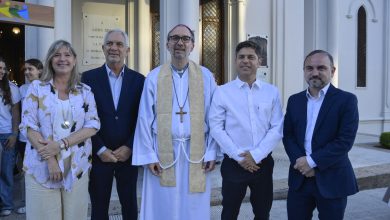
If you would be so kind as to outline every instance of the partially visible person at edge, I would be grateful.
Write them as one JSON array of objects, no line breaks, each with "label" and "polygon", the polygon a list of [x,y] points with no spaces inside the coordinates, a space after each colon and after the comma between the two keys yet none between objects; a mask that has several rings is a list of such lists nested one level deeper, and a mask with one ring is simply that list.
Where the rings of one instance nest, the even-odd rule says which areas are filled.
[{"label": "partially visible person at edge", "polygon": [[[26,83],[19,87],[19,91],[21,96],[21,100],[22,104],[26,96],[27,90],[29,87],[32,81],[37,80],[41,77],[42,72],[43,68],[43,65],[41,61],[33,58],[34,59],[29,59],[25,61],[24,66],[24,74],[26,79]],[[23,136],[20,132],[19,136],[18,147],[18,151],[21,163],[23,163],[25,151],[26,143],[28,141],[27,137]],[[22,178],[22,188],[21,192],[22,198],[22,203],[20,207],[15,210],[19,214],[23,214],[26,212],[25,205],[25,187],[24,178]],[[17,164],[19,164],[18,161]]]},{"label": "partially visible person at edge", "polygon": [[16,145],[19,130],[17,129],[20,122],[20,94],[17,86],[8,80],[8,74],[5,60],[0,57],[0,93],[1,97],[0,104],[0,142],[2,147],[0,171],[0,216],[9,216],[14,208],[13,199],[13,189],[14,185],[13,174],[13,170],[15,165]]},{"label": "partially visible person at edge", "polygon": [[342,220],[347,203],[347,196],[354,194],[358,191],[357,183],[351,163],[348,157],[348,152],[352,149],[359,123],[358,102],[355,95],[334,87],[331,82],[336,69],[331,54],[322,50],[314,50],[307,55],[303,63],[304,78],[308,85],[308,89],[293,95],[289,98],[285,115],[283,141],[286,152],[290,160],[290,164],[288,181],[289,187],[287,201],[288,220],[305,220],[312,219],[314,209],[317,208],[319,215],[319,219],[332,220]]},{"label": "partially visible person at edge", "polygon": [[66,220],[87,219],[88,207],[88,176],[91,165],[91,142],[90,137],[95,134],[100,127],[100,122],[97,115],[96,106],[93,94],[88,86],[80,82],[80,76],[77,69],[76,54],[70,43],[59,39],[53,43],[48,50],[42,75],[40,79],[32,82],[28,89],[23,103],[22,120],[20,127],[22,134],[28,138],[24,163],[26,190],[26,214],[27,220],[44,219],[61,219]]},{"label": "partially visible person at edge", "polygon": [[137,196],[136,190],[137,186],[138,167],[131,164],[133,151],[133,142],[134,134],[138,113],[138,109],[145,78],[142,74],[130,69],[125,65],[125,61],[130,51],[128,35],[122,30],[118,29],[113,29],[108,31],[105,35],[102,48],[106,61],[102,66],[83,73],[82,81],[90,86],[95,95],[99,117],[101,120],[101,129],[96,135],[92,137],[93,151],[92,169],[90,175],[89,192],[92,206],[91,215],[91,220],[109,220],[108,216],[111,192],[114,176],[116,181],[116,187],[121,207],[122,218],[125,220],[137,220],[138,215]]},{"label": "partially visible person at edge", "polygon": [[184,219],[191,220],[199,219],[206,220],[210,219],[210,205],[211,187],[210,172],[214,169],[215,165],[217,146],[209,135],[208,116],[212,95],[216,87],[215,80],[212,73],[206,68],[201,66],[190,60],[189,56],[194,47],[194,32],[187,26],[179,23],[168,32],[166,46],[171,55],[171,61],[152,70],[147,77],[142,95],[134,141],[133,165],[144,165],[144,176],[140,216],[140,220],[180,220]]},{"label": "partially visible person at edge", "polygon": [[255,220],[268,220],[273,200],[273,173],[274,161],[271,155],[274,148],[280,143],[282,136],[283,115],[279,92],[276,87],[256,78],[256,73],[262,62],[261,54],[259,45],[251,41],[243,41],[236,46],[235,66],[237,73],[236,79],[219,87],[214,94],[209,115],[210,133],[220,147],[224,154],[224,158],[221,166],[223,206],[221,220],[232,220],[237,219],[242,201],[245,196],[248,186],[250,189],[250,200]]}]

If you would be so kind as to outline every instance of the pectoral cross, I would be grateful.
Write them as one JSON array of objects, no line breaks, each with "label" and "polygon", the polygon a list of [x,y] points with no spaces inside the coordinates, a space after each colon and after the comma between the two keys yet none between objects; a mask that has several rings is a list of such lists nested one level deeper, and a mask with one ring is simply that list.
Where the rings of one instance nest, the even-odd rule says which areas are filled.
[{"label": "pectoral cross", "polygon": [[183,123],[183,115],[188,113],[183,111],[184,106],[182,107],[179,106],[180,110],[179,112],[176,112],[176,114],[180,115],[180,122]]}]

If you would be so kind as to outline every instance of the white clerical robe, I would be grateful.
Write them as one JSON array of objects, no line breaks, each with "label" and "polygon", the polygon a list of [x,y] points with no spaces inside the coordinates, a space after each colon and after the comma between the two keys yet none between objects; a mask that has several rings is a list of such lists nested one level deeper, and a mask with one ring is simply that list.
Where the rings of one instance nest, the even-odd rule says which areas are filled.
[{"label": "white clerical robe", "polygon": [[[210,200],[211,188],[210,175],[206,174],[206,191],[203,193],[191,193],[189,190],[189,162],[186,155],[190,156],[190,118],[189,97],[186,98],[188,89],[188,68],[181,77],[177,72],[173,71],[173,81],[176,91],[172,87],[172,133],[174,153],[176,186],[172,187],[161,186],[159,177],[153,175],[145,165],[143,183],[140,217],[140,220],[206,220],[210,219]],[[137,125],[134,138],[132,161],[133,165],[144,165],[159,162],[158,157],[157,124],[156,116],[157,98],[157,84],[160,67],[157,67],[149,73],[145,81],[139,109]],[[216,87],[215,81],[211,72],[207,69],[202,67],[204,85],[205,129],[205,152],[204,161],[216,160],[217,146],[209,135],[208,116],[208,111],[210,107],[212,95]],[[180,122],[180,115],[175,113],[180,111],[179,107],[184,105],[183,111],[188,113],[183,116],[183,123]]]}]

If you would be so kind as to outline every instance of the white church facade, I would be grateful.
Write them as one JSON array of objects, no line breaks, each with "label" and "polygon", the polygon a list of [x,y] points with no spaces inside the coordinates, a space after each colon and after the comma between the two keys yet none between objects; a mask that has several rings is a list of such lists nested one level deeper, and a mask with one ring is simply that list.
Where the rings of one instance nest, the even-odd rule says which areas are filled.
[{"label": "white church facade", "polygon": [[360,124],[358,132],[377,136],[384,131],[390,131],[390,1],[386,0],[213,0],[26,0],[26,3],[54,6],[54,29],[26,26],[25,33],[25,59],[35,57],[43,59],[48,48],[54,40],[63,39],[70,41],[77,52],[80,72],[102,65],[105,57],[101,51],[102,35],[107,28],[122,28],[130,34],[130,54],[127,62],[128,66],[146,75],[155,66],[168,61],[169,55],[165,47],[167,32],[178,23],[184,23],[195,31],[195,48],[190,58],[207,67],[214,72],[218,83],[225,83],[235,78],[234,61],[236,43],[252,38],[262,41],[265,57],[264,62],[258,71],[258,77],[275,85],[279,88],[282,100],[285,105],[289,96],[306,88],[302,67],[305,54],[315,49],[328,50],[334,57],[337,70],[332,82],[337,87],[356,94],[359,102]]}]

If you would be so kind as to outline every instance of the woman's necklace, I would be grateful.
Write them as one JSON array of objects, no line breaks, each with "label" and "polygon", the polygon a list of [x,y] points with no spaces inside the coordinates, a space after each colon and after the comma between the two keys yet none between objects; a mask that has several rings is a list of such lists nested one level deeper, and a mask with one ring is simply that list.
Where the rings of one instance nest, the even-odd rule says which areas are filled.
[{"label": "woman's necklace", "polygon": [[69,112],[70,114],[69,108],[67,108],[66,113],[65,115],[65,113],[62,101],[61,103],[61,107],[63,119],[64,120],[61,124],[61,127],[64,129],[69,129],[71,124],[69,120]]}]

